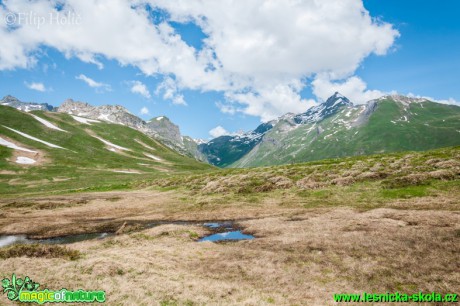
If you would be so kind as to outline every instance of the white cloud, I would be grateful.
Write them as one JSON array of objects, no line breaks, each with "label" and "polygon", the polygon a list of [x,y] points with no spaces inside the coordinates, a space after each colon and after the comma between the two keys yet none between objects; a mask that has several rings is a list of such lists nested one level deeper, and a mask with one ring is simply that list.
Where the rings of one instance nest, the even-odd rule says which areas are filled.
[{"label": "white cloud", "polygon": [[209,133],[213,138],[216,138],[224,135],[228,135],[230,134],[226,129],[219,125],[219,126],[216,127],[210,130]]},{"label": "white cloud", "polygon": [[[64,4],[60,13],[55,8],[57,0],[40,1],[16,0],[4,2],[4,6],[0,6],[0,18],[4,21],[8,12],[23,13],[34,12],[35,16],[44,18],[48,21],[39,26],[23,19],[16,28],[8,27],[5,22],[0,23],[0,69],[28,68],[37,62],[37,50],[42,46],[55,48],[69,58],[76,57],[85,62],[95,64],[102,70],[102,59],[116,60],[122,65],[131,65],[137,67],[146,75],[161,75],[166,79],[156,90],[176,104],[186,104],[181,90],[222,91],[236,111],[260,117],[265,120],[284,113],[302,111],[314,102],[301,99],[300,92],[307,85],[304,79],[325,74],[330,81],[337,81],[351,76],[364,58],[371,54],[383,55],[390,49],[399,33],[389,24],[373,19],[365,9],[361,0],[303,0],[270,1],[266,0],[241,1],[223,0],[219,1],[207,0],[172,1],[166,0],[127,1],[119,0],[58,1]],[[187,45],[166,21],[195,22],[207,36],[202,51]],[[144,5],[148,1],[153,8],[160,8],[168,12],[167,20],[156,25],[152,24]],[[64,15],[69,11],[78,17],[78,22],[62,25],[49,23],[49,13]]]},{"label": "white cloud", "polygon": [[141,115],[149,115],[150,113],[148,108],[146,107],[142,107],[142,109],[140,111]]},{"label": "white cloud", "polygon": [[131,88],[131,92],[134,93],[139,94],[145,98],[150,99],[151,97],[150,91],[148,89],[146,85],[139,81],[132,81],[130,82]]},{"label": "white cloud", "polygon": [[454,98],[442,99],[436,99],[428,96],[424,96],[416,95],[412,93],[408,93],[407,95],[408,97],[417,98],[427,99],[427,100],[439,103],[446,104],[455,105],[460,106],[460,101],[455,100]]},{"label": "white cloud", "polygon": [[[385,95],[397,95],[397,91],[385,92],[367,89],[367,85],[363,80],[358,77],[354,76],[342,81],[335,82],[330,80],[324,76],[318,76],[312,83],[313,93],[320,99],[324,101],[335,92],[339,92],[351,100],[355,104],[363,104],[371,100],[379,98]],[[427,100],[444,104],[460,105],[460,102],[452,98],[446,99],[437,99],[427,96],[416,95],[412,93],[404,94],[409,97],[427,99]]]},{"label": "white cloud", "polygon": [[48,91],[43,83],[34,82],[30,83],[25,82],[26,87],[32,90],[34,90],[42,92]]},{"label": "white cloud", "polygon": [[240,110],[230,103],[226,103],[219,101],[215,103],[215,104],[222,113],[225,113],[233,115],[238,112],[242,112],[242,110]]},{"label": "white cloud", "polygon": [[302,99],[298,93],[298,89],[290,85],[280,84],[271,88],[260,88],[257,93],[230,93],[226,95],[228,100],[238,104],[244,105],[243,112],[250,115],[259,116],[262,121],[268,121],[288,112],[298,113],[303,112],[317,103],[313,100]]},{"label": "white cloud", "polygon": [[156,95],[163,93],[162,97],[166,100],[170,100],[174,103],[172,104],[181,105],[187,105],[183,95],[179,93],[179,90],[176,81],[174,80],[170,77],[166,77],[158,86],[156,90]]},{"label": "white cloud", "polygon": [[76,79],[84,81],[86,84],[92,88],[93,88],[97,89],[95,90],[100,92],[107,91],[111,91],[111,86],[107,84],[98,82],[90,78],[83,74],[79,74],[81,75],[76,76]]},{"label": "white cloud", "polygon": [[370,100],[378,98],[386,94],[378,90],[371,90],[367,89],[367,84],[363,80],[358,77],[354,76],[349,78],[344,81],[334,82],[324,76],[318,76],[312,83],[313,92],[316,96],[322,100],[325,100],[329,97],[335,92],[339,92],[343,95],[350,99],[354,104],[364,104]]}]

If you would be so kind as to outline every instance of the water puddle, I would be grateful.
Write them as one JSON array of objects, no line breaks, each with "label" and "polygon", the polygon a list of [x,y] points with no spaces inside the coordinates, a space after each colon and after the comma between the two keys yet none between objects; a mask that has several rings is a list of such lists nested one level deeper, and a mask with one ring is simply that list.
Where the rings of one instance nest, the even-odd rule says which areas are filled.
[{"label": "water puddle", "polygon": [[228,231],[230,232],[226,232],[214,234],[207,236],[204,237],[199,240],[200,242],[205,241],[210,241],[214,242],[223,241],[229,241],[250,240],[255,238],[255,237],[251,235],[244,234],[240,231]]},{"label": "water puddle", "polygon": [[[140,230],[154,227],[159,225],[168,224],[193,225],[200,225],[206,227],[212,231],[212,234],[206,236],[198,240],[199,242],[204,241],[210,241],[214,242],[223,241],[234,241],[255,239],[255,237],[251,235],[243,234],[240,228],[239,228],[231,221],[207,222],[203,223],[187,221],[177,221],[173,222],[163,221],[156,221],[154,222],[146,223]],[[36,243],[41,244],[69,244],[89,240],[102,239],[116,235],[113,233],[101,232],[99,233],[80,234],[42,239],[33,239],[29,238],[25,235],[0,235],[0,248],[16,244],[32,244]]]},{"label": "water puddle", "polygon": [[256,238],[251,235],[243,234],[241,230],[237,230],[237,229],[232,222],[216,222],[212,223],[204,223],[203,225],[218,233],[212,234],[204,237],[198,240],[199,242],[208,241],[216,242],[223,241],[229,241],[250,240]]}]

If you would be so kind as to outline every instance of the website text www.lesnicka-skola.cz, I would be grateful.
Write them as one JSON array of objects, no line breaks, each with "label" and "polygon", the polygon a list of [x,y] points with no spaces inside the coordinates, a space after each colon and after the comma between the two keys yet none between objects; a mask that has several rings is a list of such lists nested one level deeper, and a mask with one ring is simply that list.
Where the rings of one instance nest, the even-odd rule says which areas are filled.
[{"label": "website text www.lesnicka-skola.cz", "polygon": [[452,293],[442,294],[437,292],[425,293],[421,292],[412,294],[401,293],[397,292],[391,293],[368,293],[364,292],[360,294],[347,293],[333,294],[334,301],[337,302],[444,302],[459,303],[458,294]]}]

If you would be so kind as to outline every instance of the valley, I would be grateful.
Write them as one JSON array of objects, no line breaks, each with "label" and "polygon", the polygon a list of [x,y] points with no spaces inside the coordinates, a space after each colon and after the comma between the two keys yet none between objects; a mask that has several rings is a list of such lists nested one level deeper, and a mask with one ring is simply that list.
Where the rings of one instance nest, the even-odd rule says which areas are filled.
[{"label": "valley", "polygon": [[[423,151],[427,148],[457,144],[457,108],[419,101],[406,104],[413,125],[409,126],[397,103],[382,99],[379,106],[353,106],[346,98],[335,95],[335,99],[299,115],[287,115],[278,121],[264,124],[246,136],[230,136],[197,145],[192,139],[186,142],[192,148],[220,143],[228,155],[223,161],[239,167],[221,169],[194,159],[193,154],[181,152],[143,129],[150,124],[125,115],[124,109],[117,109],[113,116],[103,113],[107,108],[88,108],[90,113],[72,112],[72,107],[55,112],[39,110],[24,112],[9,106],[0,106],[0,193],[0,275],[18,274],[41,280],[42,286],[50,288],[96,288],[107,291],[107,302],[113,305],[182,305],[224,304],[253,305],[333,304],[333,294],[352,292],[454,292],[460,285],[457,275],[460,232],[460,146],[450,146]],[[237,160],[231,151],[250,138],[258,144],[248,142]],[[396,116],[402,120],[388,126],[386,120]],[[416,132],[425,123],[430,124],[430,130]],[[243,238],[239,240],[212,241],[218,238]],[[159,124],[157,130],[170,129]],[[437,117],[427,118],[433,112]],[[427,135],[431,141],[422,140]]]},{"label": "valley", "polygon": [[[460,148],[455,147],[424,152],[409,152],[328,160],[292,165],[246,169],[234,169],[162,176],[152,175],[141,180],[134,179],[126,190],[61,193],[54,196],[44,190],[33,195],[21,194],[1,199],[0,235],[23,235],[33,238],[46,238],[70,235],[106,232],[119,234],[63,245],[49,245],[19,244],[0,249],[0,274],[18,273],[45,280],[42,285],[52,288],[73,288],[88,287],[106,290],[109,304],[149,305],[152,300],[161,305],[239,304],[252,305],[333,304],[333,294],[345,292],[378,292],[397,291],[409,293],[423,291],[454,292],[459,285],[458,271],[460,204],[459,200]],[[246,234],[254,235],[254,239],[235,242],[197,242],[200,238],[213,233],[202,224],[213,220],[232,221]],[[155,226],[145,228],[145,224],[157,222]]]}]

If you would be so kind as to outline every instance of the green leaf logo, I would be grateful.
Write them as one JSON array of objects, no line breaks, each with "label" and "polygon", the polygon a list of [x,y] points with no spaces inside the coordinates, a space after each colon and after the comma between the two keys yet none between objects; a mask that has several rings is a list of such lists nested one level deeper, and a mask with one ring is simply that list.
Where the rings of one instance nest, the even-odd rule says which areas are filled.
[{"label": "green leaf logo", "polygon": [[4,288],[3,293],[6,293],[9,300],[14,301],[19,299],[20,294],[22,290],[32,291],[36,291],[38,289],[39,285],[40,284],[33,282],[27,275],[24,279],[18,278],[17,279],[15,274],[12,274],[12,276],[11,280],[6,278],[2,280],[2,288]]}]

